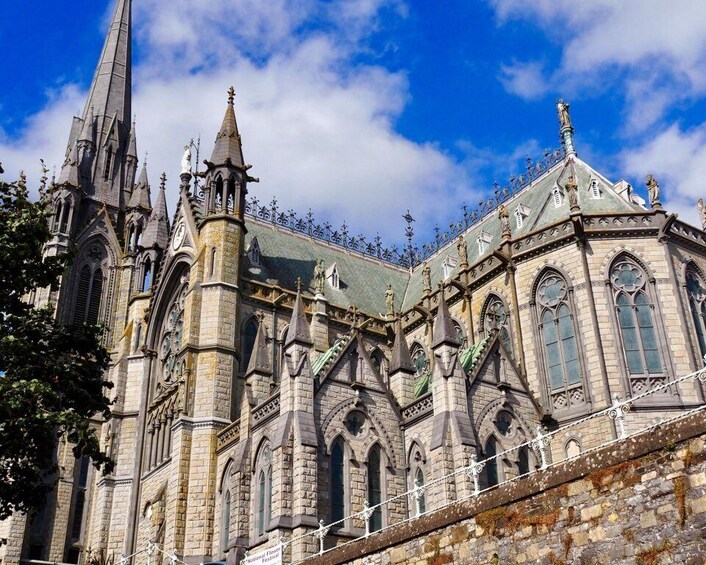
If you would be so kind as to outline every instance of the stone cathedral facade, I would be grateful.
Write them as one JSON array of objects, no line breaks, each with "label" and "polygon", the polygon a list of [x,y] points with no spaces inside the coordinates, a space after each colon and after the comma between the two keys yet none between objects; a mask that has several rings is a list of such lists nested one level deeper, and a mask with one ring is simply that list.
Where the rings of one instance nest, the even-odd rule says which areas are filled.
[{"label": "stone cathedral facade", "polygon": [[[608,407],[614,396],[629,398],[702,367],[706,346],[706,233],[662,209],[656,179],[648,178],[649,207],[625,181],[612,182],[576,156],[568,104],[557,104],[563,150],[549,154],[473,211],[463,209],[463,218],[427,247],[396,252],[350,234],[245,198],[258,192],[242,152],[232,90],[205,171],[195,174],[186,155],[179,183],[150,184],[145,166],[138,163],[135,124],[131,122],[131,1],[119,0],[83,114],[72,121],[65,161],[56,185],[49,255],[74,246],[79,251],[56,296],[37,296],[38,301],[53,300],[62,322],[105,324],[114,399],[112,419],[95,423],[105,449],[117,463],[113,474],[102,476],[61,442],[57,453],[62,475],[43,513],[31,519],[18,515],[0,525],[2,565],[36,561],[87,563],[90,549],[117,560],[154,542],[191,563],[223,559],[237,560],[244,554],[336,521],[325,540],[328,547],[361,533],[361,522],[343,518],[374,504],[467,466],[474,455],[480,460],[527,441],[539,425],[552,429]],[[632,423],[650,422],[703,403],[705,394],[696,380],[634,403]],[[578,453],[617,433],[602,420],[573,427],[550,446],[553,458]],[[522,449],[496,465],[486,465],[482,479],[486,486],[527,472],[537,465],[536,453]],[[461,481],[428,488],[420,505],[425,511],[468,494],[469,484]],[[414,513],[416,506],[402,498],[371,516],[373,530]],[[288,558],[296,560],[316,548],[313,540],[289,545]],[[179,191],[177,210],[167,215],[166,191]]]}]

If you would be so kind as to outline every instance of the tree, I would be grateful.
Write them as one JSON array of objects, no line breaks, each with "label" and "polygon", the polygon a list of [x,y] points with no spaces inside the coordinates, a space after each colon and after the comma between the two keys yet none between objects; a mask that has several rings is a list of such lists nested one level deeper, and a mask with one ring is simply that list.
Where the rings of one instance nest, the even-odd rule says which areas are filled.
[{"label": "tree", "polygon": [[72,445],[75,457],[89,456],[97,468],[103,468],[104,474],[112,471],[113,463],[100,449],[99,440],[90,419],[97,414],[110,417],[110,402],[104,393],[113,385],[105,379],[109,356],[100,343],[100,328],[86,325],[63,325],[56,322],[52,306],[35,307],[26,299],[32,291],[48,287],[56,290],[70,259],[66,254],[53,257],[43,257],[44,244],[52,237],[48,226],[49,206],[43,190],[39,202],[30,201],[25,178],[13,183],[0,182],[0,486],[0,521],[17,511],[31,513],[40,509],[58,480],[59,470],[55,456],[58,438],[64,438]]}]

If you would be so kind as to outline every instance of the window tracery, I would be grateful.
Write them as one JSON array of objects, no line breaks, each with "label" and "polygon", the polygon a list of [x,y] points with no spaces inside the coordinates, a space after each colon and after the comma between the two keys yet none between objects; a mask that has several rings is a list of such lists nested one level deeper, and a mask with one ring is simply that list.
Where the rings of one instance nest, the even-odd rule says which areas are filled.
[{"label": "window tracery", "polygon": [[163,323],[163,327],[160,342],[159,355],[162,369],[161,372],[160,386],[167,387],[178,380],[176,376],[180,365],[177,362],[177,357],[182,346],[184,319],[184,308],[188,287],[188,283],[183,283],[169,307]]},{"label": "window tracery", "polygon": [[490,295],[487,300],[487,304],[485,310],[484,325],[486,336],[496,330],[499,334],[500,340],[507,351],[512,353],[512,342],[510,334],[509,313],[504,301],[499,297],[495,295]]},{"label": "window tracery", "polygon": [[686,288],[690,310],[699,346],[700,354],[703,359],[706,354],[706,287],[701,277],[692,265],[689,265],[686,272]]},{"label": "window tracery", "polygon": [[557,271],[548,271],[541,278],[536,291],[536,300],[538,311],[538,330],[542,341],[544,361],[551,404],[554,410],[566,410],[585,404],[587,399],[584,388],[573,305],[570,300],[567,282]]},{"label": "window tracery", "polygon": [[414,394],[415,398],[419,397],[429,392],[431,380],[431,373],[427,356],[425,350],[419,343],[415,342],[412,347],[411,352],[412,361],[414,365],[415,369]]},{"label": "window tracery", "polygon": [[663,382],[666,378],[661,353],[660,341],[654,321],[654,307],[646,273],[636,262],[627,256],[621,256],[613,264],[610,270],[609,279],[619,331],[625,365],[629,376],[630,390],[636,394],[640,394]]}]

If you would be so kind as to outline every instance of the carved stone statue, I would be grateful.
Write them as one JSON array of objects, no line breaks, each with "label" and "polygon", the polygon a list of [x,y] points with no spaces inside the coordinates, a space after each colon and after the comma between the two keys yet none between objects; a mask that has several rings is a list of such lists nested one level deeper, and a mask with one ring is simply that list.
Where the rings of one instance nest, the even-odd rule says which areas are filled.
[{"label": "carved stone statue", "polygon": [[422,271],[423,290],[425,294],[431,293],[432,286],[431,285],[431,270],[428,265],[426,261],[424,261]]},{"label": "carved stone statue", "polygon": [[500,220],[501,226],[501,233],[503,238],[510,238],[511,236],[509,213],[506,206],[503,204],[501,204],[498,209],[498,216]]},{"label": "carved stone statue", "polygon": [[386,306],[386,314],[389,318],[394,316],[394,305],[395,295],[391,284],[388,284],[385,294]]},{"label": "carved stone statue", "polygon": [[661,208],[660,195],[660,189],[659,184],[656,178],[650,173],[646,176],[645,183],[648,190],[649,202],[653,208]]},{"label": "carved stone statue", "polygon": [[569,104],[560,99],[557,103],[557,110],[561,128],[572,128],[571,121],[569,111]]},{"label": "carved stone statue", "polygon": [[573,175],[570,175],[567,180],[564,189],[566,190],[570,208],[573,212],[574,211],[579,209],[578,198],[578,184],[575,179]]},{"label": "carved stone statue", "polygon": [[181,167],[181,174],[191,174],[191,161],[192,157],[190,145],[186,145],[184,148],[184,153],[182,158]]},{"label": "carved stone statue", "polygon": [[325,276],[325,269],[323,259],[316,262],[314,269],[314,289],[317,294],[324,294]]},{"label": "carved stone statue", "polygon": [[702,229],[706,230],[706,206],[704,202],[703,198],[699,198],[697,204],[697,206],[699,213],[702,225]]},{"label": "carved stone statue", "polygon": [[459,261],[460,266],[468,266],[468,254],[467,245],[463,236],[459,236],[457,246]]}]

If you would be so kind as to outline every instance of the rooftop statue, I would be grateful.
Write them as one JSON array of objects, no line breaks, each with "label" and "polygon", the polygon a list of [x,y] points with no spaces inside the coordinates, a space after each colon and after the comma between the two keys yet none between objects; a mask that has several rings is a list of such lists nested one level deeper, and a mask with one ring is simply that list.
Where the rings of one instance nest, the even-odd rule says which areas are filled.
[{"label": "rooftop statue", "polygon": [[184,152],[181,163],[181,174],[191,174],[191,161],[192,157],[190,145],[186,145],[184,148]]}]

